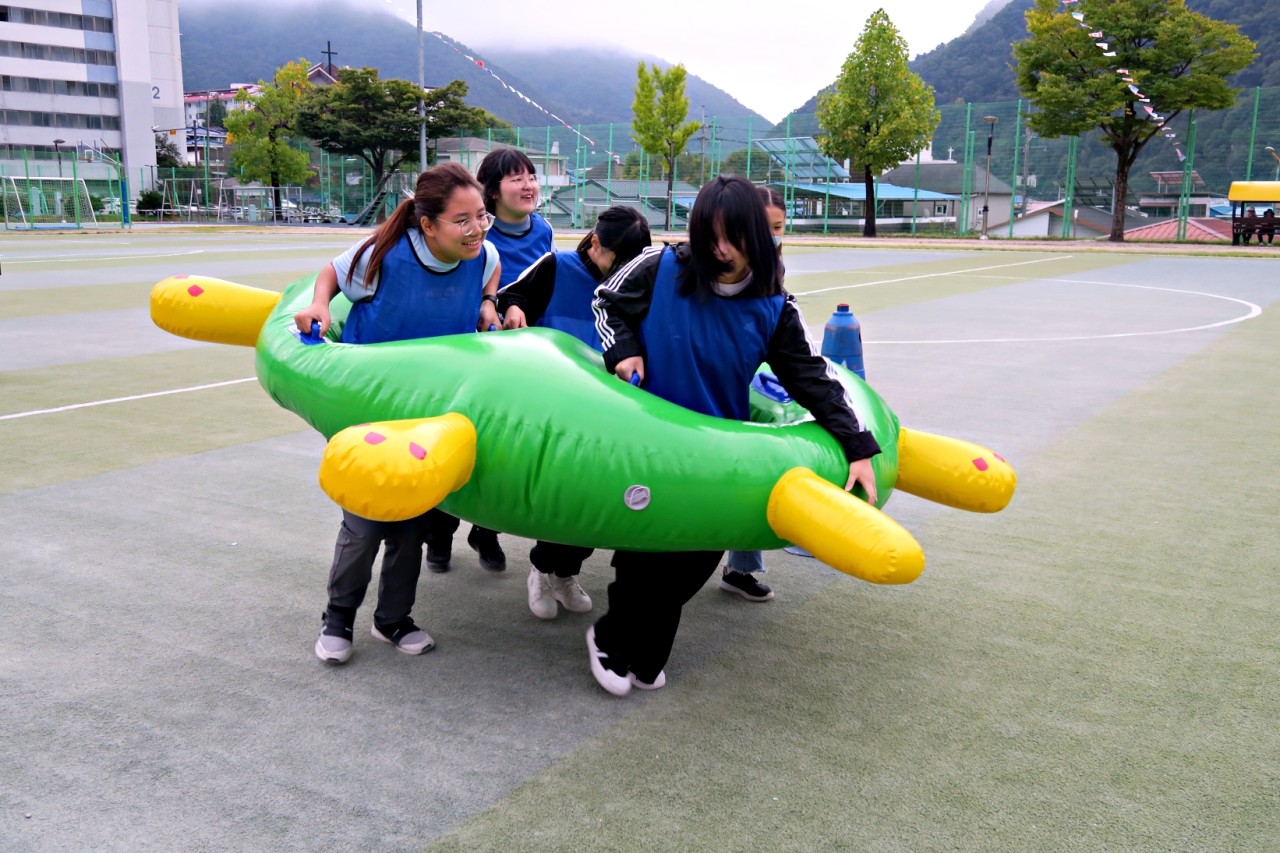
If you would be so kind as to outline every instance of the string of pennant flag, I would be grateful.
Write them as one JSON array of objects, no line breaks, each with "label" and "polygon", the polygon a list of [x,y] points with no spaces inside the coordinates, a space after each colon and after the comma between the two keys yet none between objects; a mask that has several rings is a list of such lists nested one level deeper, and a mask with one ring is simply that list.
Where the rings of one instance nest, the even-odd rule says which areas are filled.
[{"label": "string of pennant flag", "polygon": [[[1164,137],[1169,140],[1180,162],[1185,160],[1187,155],[1182,149],[1180,141],[1174,132],[1166,127],[1167,120],[1151,106],[1149,97],[1143,94],[1136,79],[1131,75],[1130,69],[1116,67],[1115,72],[1127,85],[1129,90],[1141,105],[1147,120],[1153,121]],[[1072,18],[1083,28],[1089,31],[1089,37],[1095,39],[1095,46],[1101,50],[1104,57],[1117,57],[1117,52],[1112,49],[1105,33],[1099,29],[1095,29],[1085,20],[1085,16],[1078,8],[1078,0],[1061,0],[1066,9],[1077,7],[1075,11],[1070,12]]]},{"label": "string of pennant flag", "polygon": [[[574,134],[594,149],[597,144],[593,139],[579,131],[564,120],[539,104],[496,74],[483,60],[467,54],[455,43],[442,33],[436,31],[430,33],[447,47],[485,72],[506,90],[510,92],[547,116],[561,126]],[[619,154],[605,149],[610,158],[615,160],[619,159]]]}]

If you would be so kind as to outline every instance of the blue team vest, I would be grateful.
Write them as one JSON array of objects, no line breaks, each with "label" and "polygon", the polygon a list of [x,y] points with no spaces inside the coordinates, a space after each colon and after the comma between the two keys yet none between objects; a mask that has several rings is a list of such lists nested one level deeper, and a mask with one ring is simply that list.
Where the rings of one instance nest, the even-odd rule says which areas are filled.
[{"label": "blue team vest", "polygon": [[485,249],[476,259],[462,261],[451,271],[444,273],[435,272],[423,266],[414,253],[406,234],[383,256],[378,286],[372,299],[353,304],[342,332],[344,343],[364,344],[476,332],[484,283]]},{"label": "blue team vest", "polygon": [[514,237],[504,233],[495,226],[487,232],[486,239],[498,250],[501,266],[499,285],[503,287],[515,280],[523,271],[552,249],[553,230],[543,217],[537,213],[531,213],[530,217],[531,227],[522,235]]},{"label": "blue team vest", "polygon": [[704,414],[745,421],[749,419],[749,385],[758,367],[765,361],[769,341],[778,324],[784,303],[784,296],[723,298],[714,296],[704,302],[697,296],[681,297],[677,277],[680,266],[671,250],[662,253],[648,314],[640,326],[645,352],[645,388],[655,395]]},{"label": "blue team vest", "polygon": [[576,251],[557,251],[554,256],[556,264],[555,284],[552,297],[543,315],[536,325],[560,330],[569,334],[600,351],[602,347],[595,325],[592,302],[598,283],[584,264]]}]

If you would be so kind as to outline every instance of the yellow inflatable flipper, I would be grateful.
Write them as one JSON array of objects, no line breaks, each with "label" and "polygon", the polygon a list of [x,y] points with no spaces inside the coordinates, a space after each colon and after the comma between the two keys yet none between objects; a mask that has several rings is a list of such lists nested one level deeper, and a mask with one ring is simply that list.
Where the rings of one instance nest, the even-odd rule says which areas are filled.
[{"label": "yellow inflatable flipper", "polygon": [[911,534],[895,521],[872,506],[818,476],[808,468],[798,467],[787,471],[773,488],[767,507],[768,524],[778,536],[804,548],[821,561],[841,571],[870,582],[882,584],[904,584],[912,582],[921,574],[925,562],[922,549]]},{"label": "yellow inflatable flipper", "polygon": [[928,500],[967,511],[993,513],[1002,510],[1010,501],[1016,488],[1016,475],[1011,465],[990,449],[959,439],[901,428],[898,439],[898,470],[895,488]]},{"label": "yellow inflatable flipper", "polygon": [[321,488],[335,502],[345,509],[364,518],[379,521],[405,520],[425,513],[468,482],[474,469],[476,449],[476,431],[471,421],[460,414],[451,413],[435,418],[393,421],[352,426],[338,432],[328,441],[318,474]]}]

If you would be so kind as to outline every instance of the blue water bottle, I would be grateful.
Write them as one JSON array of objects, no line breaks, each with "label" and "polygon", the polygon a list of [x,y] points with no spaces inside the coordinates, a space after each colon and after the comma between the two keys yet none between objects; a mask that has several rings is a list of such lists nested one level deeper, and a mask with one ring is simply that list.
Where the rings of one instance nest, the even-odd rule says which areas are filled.
[{"label": "blue water bottle", "polygon": [[863,352],[860,325],[855,315],[851,312],[848,304],[840,303],[825,326],[821,351],[823,356],[845,367],[865,380]]}]

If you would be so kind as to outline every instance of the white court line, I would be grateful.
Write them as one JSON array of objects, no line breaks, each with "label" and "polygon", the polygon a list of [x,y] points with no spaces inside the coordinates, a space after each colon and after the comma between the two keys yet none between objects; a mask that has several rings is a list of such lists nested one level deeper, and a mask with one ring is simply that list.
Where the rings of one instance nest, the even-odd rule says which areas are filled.
[{"label": "white court line", "polygon": [[148,254],[98,257],[74,255],[64,255],[57,257],[23,260],[7,260],[3,262],[7,265],[77,262],[88,261],[127,260],[140,260],[154,258],[178,257],[203,253],[207,250],[196,249],[191,251],[159,254]]},{"label": "white court line", "polygon": [[851,289],[930,278],[935,278],[958,275],[962,275],[1053,261],[1069,260],[1075,256],[1059,256],[985,267],[944,272],[926,273],[918,275],[839,286],[814,290],[799,291],[793,294],[798,297]]},{"label": "white court line", "polygon": [[1259,316],[1263,310],[1259,305],[1248,301],[1217,294],[1170,288],[1109,282],[1056,279],[1050,279],[1046,281],[1070,284],[1084,284],[1141,289],[1208,297],[1236,303],[1249,309],[1248,313],[1234,318],[1197,326],[1162,330],[1100,334],[1079,336],[967,339],[921,340],[866,340],[863,345],[877,344],[892,345],[1019,343],[1083,341],[1165,335],[1206,330],[1239,323]]},{"label": "white court line", "polygon": [[129,396],[75,404],[50,409],[36,410],[5,415],[0,415],[0,421],[23,418],[32,416],[58,413],[97,406],[152,398],[182,393],[205,390],[256,381],[256,376],[240,379],[189,387]]}]

